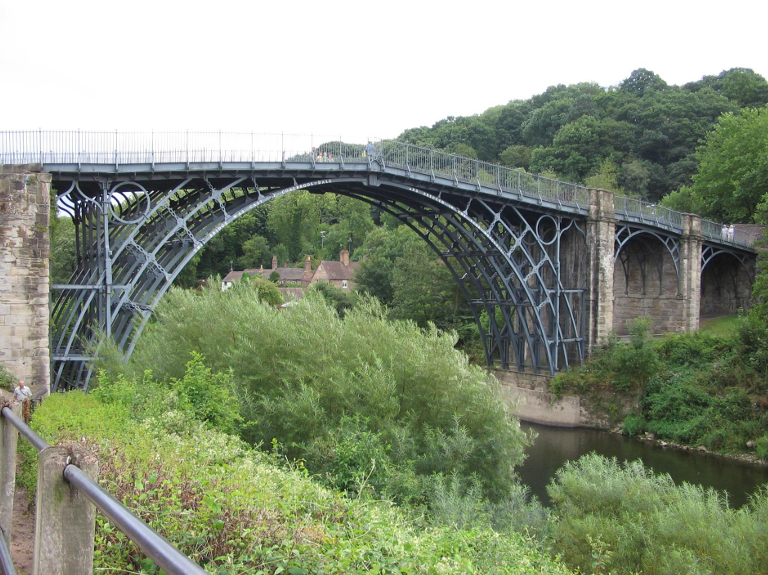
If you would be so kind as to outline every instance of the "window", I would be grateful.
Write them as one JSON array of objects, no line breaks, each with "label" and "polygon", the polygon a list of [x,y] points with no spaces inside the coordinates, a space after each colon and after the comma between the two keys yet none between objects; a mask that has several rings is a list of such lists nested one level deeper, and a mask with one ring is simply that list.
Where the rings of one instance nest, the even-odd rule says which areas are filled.
[{"label": "window", "polygon": [[348,284],[347,280],[342,280],[342,287],[343,289],[347,289],[348,288]]}]

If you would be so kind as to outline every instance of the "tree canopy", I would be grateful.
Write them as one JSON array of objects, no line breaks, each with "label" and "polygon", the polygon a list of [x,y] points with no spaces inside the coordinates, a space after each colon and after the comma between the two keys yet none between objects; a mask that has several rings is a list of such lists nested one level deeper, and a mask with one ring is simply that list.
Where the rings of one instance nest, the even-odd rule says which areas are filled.
[{"label": "tree canopy", "polygon": [[768,193],[768,106],[758,109],[744,109],[737,113],[726,114],[720,120],[714,130],[707,135],[704,145],[698,150],[699,170],[694,179],[694,192],[700,204],[708,215],[729,221],[746,222],[754,221],[758,205]]},{"label": "tree canopy", "polygon": [[399,136],[400,140],[419,145],[444,149],[451,152],[539,172],[551,172],[561,178],[581,183],[600,172],[604,162],[609,161],[615,165],[618,186],[628,193],[654,200],[690,184],[699,165],[695,151],[700,141],[715,125],[721,114],[768,104],[768,81],[750,69],[734,68],[681,86],[670,85],[651,70],[637,69],[616,87],[602,87],[593,83],[553,86],[527,100],[515,100],[471,117],[449,117],[436,123],[430,128],[424,126],[407,130]]}]

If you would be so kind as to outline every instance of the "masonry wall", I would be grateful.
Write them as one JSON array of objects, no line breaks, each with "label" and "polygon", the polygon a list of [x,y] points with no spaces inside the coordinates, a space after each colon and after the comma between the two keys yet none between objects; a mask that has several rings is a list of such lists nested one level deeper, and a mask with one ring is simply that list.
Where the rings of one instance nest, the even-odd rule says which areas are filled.
[{"label": "masonry wall", "polygon": [[515,414],[520,420],[552,426],[563,427],[583,427],[601,429],[610,429],[629,412],[637,406],[638,398],[630,395],[618,394],[609,390],[596,390],[588,396],[570,395],[564,394],[559,397],[549,392],[549,382],[552,378],[548,375],[498,370],[494,370],[493,373],[501,385],[503,395]]},{"label": "masonry wall", "polygon": [[614,194],[608,191],[591,189],[589,214],[587,220],[587,290],[588,295],[586,344],[589,352],[605,343],[614,326],[613,312],[614,308],[614,250],[616,221],[614,207]]},{"label": "masonry wall", "polygon": [[[614,270],[614,294],[613,327],[618,336],[628,334],[627,323],[638,316],[650,318],[652,333],[679,332],[684,331],[684,307],[678,294],[678,279],[674,263],[665,248],[658,242],[660,249],[650,254],[640,249],[640,243],[633,246],[631,240],[624,248],[631,255],[627,264],[629,273],[627,275],[621,262],[617,261]],[[645,267],[645,282],[641,271],[641,266],[637,258],[648,257]],[[659,259],[661,264],[661,278],[658,269]]]},{"label": "masonry wall", "polygon": [[737,313],[740,308],[748,309],[750,305],[751,292],[752,286],[747,272],[736,259],[728,254],[724,254],[713,259],[703,271],[701,279],[701,299],[700,308],[701,316],[712,316],[733,315]]},{"label": "masonry wall", "polygon": [[16,378],[22,379],[29,385],[43,385],[48,389],[50,381],[49,338],[49,251],[50,175],[41,172],[40,165],[6,166],[0,168],[0,360]]}]

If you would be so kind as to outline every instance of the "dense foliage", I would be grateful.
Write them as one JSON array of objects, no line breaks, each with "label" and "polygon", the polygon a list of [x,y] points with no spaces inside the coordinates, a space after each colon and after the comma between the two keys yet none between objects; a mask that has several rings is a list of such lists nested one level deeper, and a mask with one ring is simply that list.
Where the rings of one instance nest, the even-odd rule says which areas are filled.
[{"label": "dense foliage", "polygon": [[665,198],[663,203],[673,209],[704,214],[715,219],[727,221],[763,223],[767,206],[761,205],[768,190],[768,106],[756,109],[744,109],[737,113],[729,113],[722,116],[712,131],[707,134],[704,143],[696,152],[700,164],[692,187],[685,187]]},{"label": "dense foliage", "polygon": [[[51,444],[79,443],[94,453],[99,461],[99,483],[181,550],[216,575],[283,573],[298,575],[330,573],[436,573],[565,574],[570,571],[553,560],[531,539],[515,531],[502,534],[478,523],[461,528],[431,526],[386,503],[376,502],[360,497],[349,498],[319,486],[299,468],[286,469],[275,456],[255,451],[233,436],[226,435],[197,420],[198,408],[181,397],[179,387],[163,385],[144,375],[141,380],[125,379],[115,383],[102,378],[100,389],[88,395],[77,392],[52,395],[35,413],[32,425]],[[102,516],[97,514],[95,570],[159,574],[160,570]],[[221,383],[194,368],[183,377],[196,379],[202,388],[216,389]],[[34,482],[35,456],[31,447],[26,452],[23,483]]]},{"label": "dense foliage", "polygon": [[353,491],[363,485],[380,495],[399,501],[429,504],[436,477],[455,477],[466,489],[477,484],[483,497],[495,502],[504,500],[517,481],[513,468],[520,463],[529,440],[509,414],[496,381],[481,368],[470,365],[465,355],[455,350],[456,334],[440,332],[433,327],[423,330],[410,321],[388,322],[385,309],[376,300],[366,299],[340,317],[334,305],[329,304],[321,292],[311,291],[296,305],[280,311],[260,302],[254,284],[244,283],[222,293],[215,284],[199,293],[176,289],[167,294],[138,343],[127,370],[138,376],[149,368],[160,381],[181,380],[191,353],[202,353],[214,374],[231,373],[240,401],[239,409],[245,423],[240,432],[253,444],[269,446],[275,439],[289,458],[304,460],[309,470],[325,478],[329,485]]},{"label": "dense foliage", "polygon": [[430,128],[423,127],[406,130],[398,139],[423,146],[441,148],[455,153],[537,172],[548,173],[570,181],[587,183],[588,179],[607,169],[615,176],[603,186],[613,190],[619,189],[654,200],[690,184],[699,162],[695,152],[700,140],[713,128],[720,115],[747,107],[760,107],[768,103],[768,82],[750,69],[735,68],[682,86],[671,86],[651,71],[638,69],[616,87],[604,88],[592,83],[553,86],[527,100],[515,100],[471,117],[450,117],[440,121]]},{"label": "dense foliage", "polygon": [[585,573],[596,573],[664,575],[720,573],[734,575],[749,575],[768,572],[768,488],[764,487],[753,495],[748,505],[738,510],[730,509],[725,498],[714,491],[687,484],[676,487],[668,475],[656,475],[639,461],[623,464],[591,453],[561,468],[548,488],[557,520],[551,525],[554,545],[569,565]]},{"label": "dense foliage", "polygon": [[764,321],[753,313],[741,318],[737,334],[730,336],[714,336],[704,333],[672,335],[653,341],[642,330],[636,331],[644,322],[635,322],[635,333],[629,345],[613,340],[582,367],[556,377],[549,386],[553,392],[575,391],[599,402],[601,390],[624,392],[637,399],[637,408],[628,413],[613,413],[614,419],[623,420],[624,431],[632,435],[644,432],[654,433],[660,439],[695,446],[703,445],[710,449],[733,453],[748,452],[747,442],[758,441],[757,456],[768,457],[768,452],[761,445],[768,445],[768,418],[765,413],[768,402],[768,369],[762,359],[768,356],[768,340]]},{"label": "dense foliage", "polygon": [[0,389],[4,389],[12,392],[17,384],[17,378],[13,376],[4,364],[0,362]]}]

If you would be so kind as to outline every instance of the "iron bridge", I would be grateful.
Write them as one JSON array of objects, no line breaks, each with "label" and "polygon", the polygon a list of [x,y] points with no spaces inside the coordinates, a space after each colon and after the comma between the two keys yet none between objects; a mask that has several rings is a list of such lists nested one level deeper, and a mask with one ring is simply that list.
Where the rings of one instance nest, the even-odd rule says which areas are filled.
[{"label": "iron bridge", "polygon": [[[359,199],[403,220],[442,258],[466,298],[479,327],[487,364],[505,369],[529,370],[551,374],[585,358],[587,299],[585,259],[591,191],[584,187],[438,151],[386,140],[367,145],[328,140],[315,147],[311,137],[266,136],[249,133],[180,133],[54,132],[0,132],[0,160],[6,164],[41,164],[52,176],[60,208],[73,218],[77,232],[77,267],[68,284],[52,284],[52,389],[89,387],[92,344],[101,333],[112,338],[128,357],[155,307],[189,260],[226,226],[259,205],[296,190],[337,193]],[[617,254],[634,234],[654,234],[667,248],[677,264],[682,226],[681,214],[643,201],[615,196]],[[750,236],[724,234],[721,225],[705,221],[702,225],[707,259],[726,251],[742,259],[753,257]]]}]

